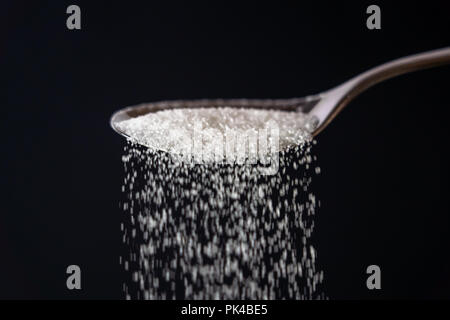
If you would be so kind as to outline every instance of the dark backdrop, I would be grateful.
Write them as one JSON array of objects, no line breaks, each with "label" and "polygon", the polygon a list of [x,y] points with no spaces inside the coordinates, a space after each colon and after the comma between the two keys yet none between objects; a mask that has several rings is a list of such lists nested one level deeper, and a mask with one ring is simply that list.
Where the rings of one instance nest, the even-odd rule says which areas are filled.
[{"label": "dark backdrop", "polygon": [[[377,1],[382,10],[382,30],[369,31],[365,26],[367,2],[360,1],[354,4],[296,3],[264,5],[258,2],[235,6],[209,2],[201,5],[173,3],[143,5],[131,2],[76,1],[1,2],[0,52],[1,96],[2,163],[0,225],[0,298],[122,298],[119,250],[121,242],[119,201],[122,178],[121,154],[124,140],[110,129],[108,121],[112,112],[124,106],[167,99],[216,98],[265,98],[298,97],[326,90],[371,67],[397,57],[450,45],[450,10],[444,1],[396,4]],[[323,173],[316,179],[316,193],[322,204],[316,220],[315,239],[320,265],[325,272],[325,289],[331,299],[365,298],[450,298],[450,223],[448,201],[448,121],[450,70],[448,66],[403,76],[378,85],[354,100],[319,137],[316,150]],[[371,264],[380,265],[382,273],[382,291],[368,291],[365,285],[366,267]],[[67,291],[65,269],[70,264],[80,265],[82,272],[82,291]],[[66,27],[66,7],[78,3],[82,12],[82,31],[69,31]]]}]

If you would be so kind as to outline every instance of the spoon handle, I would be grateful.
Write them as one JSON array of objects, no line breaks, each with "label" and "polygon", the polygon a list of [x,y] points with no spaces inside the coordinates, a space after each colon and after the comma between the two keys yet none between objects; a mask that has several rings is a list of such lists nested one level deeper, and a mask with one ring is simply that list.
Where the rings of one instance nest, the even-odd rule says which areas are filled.
[{"label": "spoon handle", "polygon": [[450,47],[449,47],[412,55],[391,61],[371,69],[359,75],[348,81],[353,85],[353,91],[357,91],[357,94],[380,82],[406,73],[438,66],[450,63]]},{"label": "spoon handle", "polygon": [[382,81],[410,72],[438,66],[450,63],[450,47],[446,47],[397,59],[380,65],[369,70],[322,94],[320,102],[311,109],[310,113],[315,119],[315,126],[314,135],[316,135],[326,127],[343,108],[352,100],[361,93],[370,87]]}]

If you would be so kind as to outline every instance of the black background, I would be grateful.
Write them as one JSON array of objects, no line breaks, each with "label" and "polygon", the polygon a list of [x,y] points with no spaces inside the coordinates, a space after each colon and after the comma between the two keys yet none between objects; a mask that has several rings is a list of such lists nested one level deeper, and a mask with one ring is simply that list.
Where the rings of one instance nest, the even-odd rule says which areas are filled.
[{"label": "black background", "polygon": [[[299,2],[262,4],[258,2],[236,5],[208,2],[201,4],[164,2],[145,5],[131,2],[43,1],[35,2],[1,1],[0,51],[1,97],[2,163],[0,225],[0,298],[122,298],[119,250],[121,244],[119,199],[123,172],[120,158],[124,141],[109,128],[109,117],[118,108],[143,102],[173,99],[213,98],[269,98],[298,97],[326,90],[371,67],[397,57],[450,45],[450,8],[444,2],[398,3],[358,1],[353,4],[315,2],[311,5]],[[323,173],[315,179],[316,193],[323,206],[317,216],[314,240],[325,275],[325,289],[330,299],[450,298],[450,223],[448,201],[448,121],[450,66],[404,75],[378,85],[354,100],[319,137],[316,152]],[[82,14],[82,30],[72,32],[66,28],[66,7],[71,4],[80,5]],[[82,291],[66,290],[66,266],[76,264],[82,268]],[[367,291],[365,269],[370,264],[380,265],[382,273],[382,290]],[[382,13],[382,30],[366,29],[366,7],[378,3]]]}]

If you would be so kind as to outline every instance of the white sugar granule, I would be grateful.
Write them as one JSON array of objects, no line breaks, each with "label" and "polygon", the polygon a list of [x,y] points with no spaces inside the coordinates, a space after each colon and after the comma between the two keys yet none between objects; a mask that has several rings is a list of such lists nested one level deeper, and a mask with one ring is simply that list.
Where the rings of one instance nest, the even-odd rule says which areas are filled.
[{"label": "white sugar granule", "polygon": [[[299,112],[293,112],[263,109],[222,107],[218,108],[196,108],[170,109],[151,113],[117,123],[117,127],[135,142],[156,149],[167,151],[171,153],[197,157],[201,154],[203,160],[209,161],[214,159],[215,154],[230,155],[226,152],[233,152],[233,158],[249,155],[253,152],[258,154],[270,152],[276,147],[280,151],[296,145],[300,145],[311,139],[311,134],[305,129],[306,115]],[[261,141],[267,138],[267,148],[262,148]]]}]

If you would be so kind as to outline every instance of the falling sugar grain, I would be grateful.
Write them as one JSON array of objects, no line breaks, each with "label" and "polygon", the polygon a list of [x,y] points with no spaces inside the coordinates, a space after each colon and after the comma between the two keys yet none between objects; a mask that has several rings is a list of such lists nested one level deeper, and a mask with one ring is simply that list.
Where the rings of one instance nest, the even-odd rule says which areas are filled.
[{"label": "falling sugar grain", "polygon": [[120,261],[129,279],[123,285],[127,299],[320,299],[325,297],[321,289],[324,274],[316,267],[317,252],[310,241],[314,228],[314,215],[320,203],[310,191],[313,175],[321,169],[314,168],[315,157],[311,156],[312,138],[305,128],[306,118],[302,113],[272,110],[224,107],[220,108],[171,109],[156,112],[121,122],[118,126],[129,138],[124,150],[123,161],[125,177],[122,189],[124,198],[121,204],[124,214],[122,228],[123,240],[126,250]]}]

